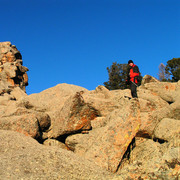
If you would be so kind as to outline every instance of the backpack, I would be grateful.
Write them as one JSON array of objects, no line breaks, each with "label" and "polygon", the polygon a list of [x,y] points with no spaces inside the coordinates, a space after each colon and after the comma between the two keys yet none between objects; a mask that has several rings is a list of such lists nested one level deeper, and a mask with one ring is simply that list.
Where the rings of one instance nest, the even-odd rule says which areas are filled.
[{"label": "backpack", "polygon": [[140,72],[138,66],[136,66],[133,68],[133,72],[138,73],[139,73],[139,76],[136,76],[135,78],[137,81],[137,85],[140,86],[141,85],[142,77]]}]

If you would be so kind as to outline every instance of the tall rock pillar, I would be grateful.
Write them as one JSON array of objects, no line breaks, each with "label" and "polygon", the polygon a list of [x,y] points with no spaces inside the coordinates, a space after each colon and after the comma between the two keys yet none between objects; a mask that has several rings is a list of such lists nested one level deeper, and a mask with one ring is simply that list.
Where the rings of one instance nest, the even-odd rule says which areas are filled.
[{"label": "tall rock pillar", "polygon": [[0,95],[6,93],[6,92],[10,92],[13,88],[18,87],[20,87],[25,93],[25,88],[28,84],[28,76],[26,72],[28,71],[28,68],[22,65],[23,64],[22,57],[21,53],[17,50],[16,46],[11,44],[10,42],[0,42]]}]

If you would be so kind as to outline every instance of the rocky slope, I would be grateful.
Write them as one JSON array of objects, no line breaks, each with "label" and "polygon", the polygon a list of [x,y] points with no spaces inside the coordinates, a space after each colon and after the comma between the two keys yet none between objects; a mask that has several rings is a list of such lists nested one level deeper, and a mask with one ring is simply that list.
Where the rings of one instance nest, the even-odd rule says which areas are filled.
[{"label": "rocky slope", "polygon": [[[103,86],[98,86],[94,91],[89,91],[85,88],[67,84],[61,84],[43,91],[38,94],[33,94],[28,96],[25,92],[25,87],[28,83],[26,74],[27,68],[22,66],[22,59],[18,50],[8,42],[0,43],[0,60],[2,69],[0,73],[1,80],[0,89],[0,156],[1,160],[0,165],[0,179],[118,179],[177,179],[180,175],[180,82],[174,83],[160,82],[154,78],[148,75],[143,78],[142,84],[138,89],[138,99],[132,99],[130,95],[130,90],[119,90],[109,91]],[[11,52],[11,56],[7,53]]]}]

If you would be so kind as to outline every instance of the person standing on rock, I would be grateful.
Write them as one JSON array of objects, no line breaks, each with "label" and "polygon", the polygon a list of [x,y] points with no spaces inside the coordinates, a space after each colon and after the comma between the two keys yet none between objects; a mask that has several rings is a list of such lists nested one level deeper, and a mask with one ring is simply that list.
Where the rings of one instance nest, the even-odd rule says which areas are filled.
[{"label": "person standing on rock", "polygon": [[125,81],[129,81],[130,83],[131,94],[133,98],[138,98],[137,93],[137,89],[139,76],[140,74],[138,66],[136,66],[132,60],[129,60],[128,62],[129,68],[130,66],[128,73],[128,79]]}]

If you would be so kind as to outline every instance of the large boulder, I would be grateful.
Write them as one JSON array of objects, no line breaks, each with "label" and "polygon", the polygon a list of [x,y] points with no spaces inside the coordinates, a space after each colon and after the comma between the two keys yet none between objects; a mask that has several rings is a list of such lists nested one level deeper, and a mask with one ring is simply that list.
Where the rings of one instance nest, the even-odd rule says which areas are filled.
[{"label": "large boulder", "polygon": [[100,132],[101,132],[106,128],[97,128],[99,129],[95,129],[91,131],[90,130],[88,134],[76,134],[68,136],[65,141],[66,146],[72,151],[76,154],[80,156],[83,156],[87,158],[86,152],[90,149],[93,144],[96,143],[97,137],[98,137]]},{"label": "large boulder", "polygon": [[180,102],[178,99],[173,103],[170,104],[164,100],[154,92],[150,90],[140,88],[139,91],[139,98],[141,114],[141,124],[140,129],[138,133],[139,136],[144,137],[153,137],[154,133],[154,131],[157,125],[163,118],[167,118],[180,119]]},{"label": "large boulder", "polygon": [[[157,123],[162,119],[159,118],[155,118],[156,114],[158,114],[159,115],[164,113],[164,112],[163,109],[169,109],[169,103],[168,103],[154,93],[149,90],[144,89],[139,87],[138,92],[140,107],[141,114],[140,112],[141,119],[141,123],[140,128],[138,134],[142,137],[152,137],[154,129],[155,128]],[[163,113],[161,113],[161,109],[163,112]]]},{"label": "large boulder", "polygon": [[6,104],[1,104],[0,109],[0,129],[7,130],[11,130],[19,132],[37,139],[42,138],[42,133],[47,131],[49,128],[51,124],[51,120],[48,114],[44,112],[40,112],[29,109],[23,106],[21,106],[17,103],[16,99],[12,99],[9,97],[13,97],[15,96],[3,94],[5,95],[1,96],[0,101]]},{"label": "large boulder", "polygon": [[180,153],[180,149],[179,145],[178,147],[173,147],[170,145],[166,152],[164,154],[162,158],[163,159],[163,163],[168,165],[169,166],[174,169],[176,165],[177,166],[179,165],[180,168],[179,161],[180,163],[180,158],[179,151]]},{"label": "large boulder", "polygon": [[138,136],[143,137],[152,137],[153,139],[155,129],[157,125],[162,119],[167,118],[180,119],[180,107],[179,103],[174,103],[168,106],[162,107],[164,108],[159,108],[153,111],[149,112],[141,112],[141,125],[138,134]]},{"label": "large boulder", "polygon": [[41,92],[36,94],[32,94],[26,97],[21,98],[19,101],[19,103],[24,104],[29,104],[33,109],[38,110],[44,111],[48,112],[51,116],[52,119],[55,111],[60,111],[67,99],[73,95],[77,92],[85,92],[89,90],[79,86],[62,83],[50,88],[45,90]]},{"label": "large boulder", "polygon": [[118,103],[118,102],[114,100],[114,96],[108,89],[103,86],[98,86],[95,90],[88,92],[90,91],[87,91],[81,95],[83,96],[85,102],[89,104],[91,106],[98,110],[101,116],[106,116],[111,112],[116,109],[117,109],[122,106]]},{"label": "large boulder", "polygon": [[156,94],[163,99],[169,103],[172,103],[178,100],[180,100],[180,82],[176,83],[162,82],[151,82],[153,83],[148,83],[144,85],[144,88],[149,90]]},{"label": "large boulder", "polygon": [[40,133],[39,128],[38,121],[35,115],[31,114],[26,114],[28,115],[16,116],[8,117],[4,117],[0,119],[0,129],[3,130],[11,130],[16,131],[25,135],[30,136],[37,139],[40,137]]},{"label": "large boulder", "polygon": [[80,179],[78,180],[89,179],[112,179],[113,177],[111,174],[104,170],[103,170],[94,163],[87,160],[81,157],[77,156],[71,152],[60,148],[59,149],[51,147],[44,146],[40,144],[36,141],[30,137],[27,137],[17,132],[0,130],[0,155],[1,163],[0,161],[1,166],[0,171],[0,179],[70,179],[75,180]]},{"label": "large boulder", "polygon": [[133,98],[128,106],[126,106],[121,109],[115,110],[106,117],[108,122],[107,125],[101,128],[98,128],[88,134],[84,136],[84,140],[81,143],[81,137],[83,140],[83,135],[79,135],[79,137],[75,137],[75,139],[73,142],[73,135],[69,141],[67,137],[66,144],[74,151],[88,159],[93,160],[100,166],[105,168],[113,172],[116,172],[121,161],[129,145],[132,141],[139,129],[140,123],[140,119],[139,102]]},{"label": "large boulder", "polygon": [[141,112],[151,112],[158,109],[165,107],[168,107],[169,105],[168,103],[156,94],[149,90],[143,89],[139,89],[138,92],[138,97],[140,102]]},{"label": "large boulder", "polygon": [[50,126],[51,124],[50,117],[45,113],[39,112],[29,111],[19,108],[11,115],[6,116],[2,116],[0,119],[0,129],[5,130],[11,130],[16,131],[25,135],[30,136],[36,139],[40,139],[43,137],[41,137],[43,132],[46,132]]},{"label": "large boulder", "polygon": [[161,144],[150,139],[147,139],[141,143],[134,148],[131,153],[129,163],[123,167],[118,172],[121,176],[121,178],[126,179],[170,179],[174,180],[178,179],[179,175],[179,167],[180,169],[179,163],[178,152],[179,148],[172,148],[167,146],[169,146],[167,143]]},{"label": "large boulder", "polygon": [[[154,133],[154,138],[160,139],[166,141],[170,141],[176,137],[175,135],[178,134],[180,134],[180,120],[178,120],[167,118],[162,119],[157,125]],[[178,142],[178,139],[177,140]]]},{"label": "large boulder", "polygon": [[152,163],[148,163],[154,159],[153,163],[154,162],[161,159],[161,158],[163,154],[163,150],[161,144],[157,143],[159,142],[154,142],[153,140],[149,139],[145,139],[145,141],[136,146],[132,151],[130,155],[130,161],[132,162],[137,161],[141,162],[145,165],[146,163],[146,167],[147,169],[151,167],[152,165]]},{"label": "large boulder", "polygon": [[[26,109],[36,112],[41,112],[48,115],[52,125],[49,132],[49,137],[47,134],[42,136],[45,138],[50,137],[56,138],[61,135],[77,131],[84,129],[84,130],[92,128],[89,120],[95,118],[96,115],[92,113],[96,111],[87,104],[81,101],[82,97],[75,96],[76,92],[79,92],[79,94],[88,90],[84,88],[78,86],[65,84],[60,84],[56,86],[48,89],[38,94],[33,94],[28,96],[24,96],[20,97],[19,94],[19,90],[12,91],[11,95],[17,100],[15,106],[19,108]],[[12,111],[9,107],[8,113]],[[42,119],[41,117],[40,125],[42,129],[41,123]],[[80,115],[77,113],[81,113]]]},{"label": "large boulder", "polygon": [[84,100],[81,94],[82,93],[77,92],[75,95],[70,97],[65,103],[61,110],[56,112],[56,117],[55,121],[52,122],[52,126],[51,129],[48,134],[48,137],[52,138],[56,138],[63,135],[68,134],[70,134],[84,130],[84,131],[87,130],[91,129],[91,121],[99,115],[98,111],[88,104],[84,102]]}]

